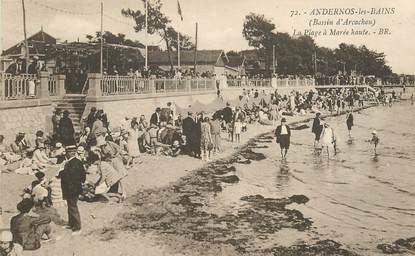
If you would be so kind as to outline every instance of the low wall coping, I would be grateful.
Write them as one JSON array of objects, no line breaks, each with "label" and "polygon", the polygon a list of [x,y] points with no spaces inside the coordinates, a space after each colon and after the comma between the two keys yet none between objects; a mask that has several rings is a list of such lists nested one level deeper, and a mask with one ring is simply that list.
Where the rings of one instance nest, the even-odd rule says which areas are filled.
[{"label": "low wall coping", "polygon": [[207,94],[211,94],[216,91],[214,90],[208,90],[204,91],[200,91],[182,92],[174,92],[162,93],[152,94],[154,93],[146,94],[139,94],[119,95],[97,96],[87,96],[86,98],[86,102],[99,102],[118,101],[131,100],[144,99],[161,98],[172,97],[183,96],[200,95]]},{"label": "low wall coping", "polygon": [[[128,100],[146,99],[159,98],[173,97],[182,96],[186,96],[199,95],[216,93],[216,89],[209,90],[199,90],[201,91],[196,90],[181,92],[154,93],[145,94],[135,94],[119,95],[97,96],[86,96],[86,103],[97,102],[121,101]],[[230,88],[220,90],[224,92],[227,91],[240,91],[245,87],[234,87]],[[267,87],[257,88],[263,90],[275,90],[275,88]]]},{"label": "low wall coping", "polygon": [[54,98],[44,98],[40,99],[30,99],[18,100],[14,100],[0,101],[0,110],[12,109],[21,108],[37,107],[42,106],[50,106],[52,103],[52,99]]}]

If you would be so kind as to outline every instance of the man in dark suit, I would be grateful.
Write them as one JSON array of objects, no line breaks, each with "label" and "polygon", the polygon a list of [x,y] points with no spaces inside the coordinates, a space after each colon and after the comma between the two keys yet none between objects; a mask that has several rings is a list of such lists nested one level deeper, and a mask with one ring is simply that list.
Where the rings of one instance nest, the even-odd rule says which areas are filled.
[{"label": "man in dark suit", "polygon": [[30,63],[28,67],[28,72],[26,73],[31,74],[37,74],[39,70],[38,66],[38,62],[39,58],[38,56],[34,56],[33,59],[32,63]]},{"label": "man in dark suit", "polygon": [[228,124],[232,122],[233,114],[231,107],[230,109],[230,104],[228,103],[226,103],[226,107],[224,108],[222,112],[223,116],[223,120]]},{"label": "man in dark suit", "polygon": [[78,198],[82,191],[82,183],[84,183],[86,178],[86,173],[85,169],[81,160],[76,157],[76,146],[66,146],[67,159],[63,170],[58,174],[61,180],[61,184],[63,197],[67,202],[68,212],[68,227],[73,230],[72,235],[79,235],[81,232],[81,220],[80,215],[77,204]]},{"label": "man in dark suit", "polygon": [[315,135],[315,139],[314,144],[314,147],[316,143],[319,142],[322,131],[322,127],[321,123],[320,114],[318,111],[316,114],[316,116],[313,121],[312,129],[312,133],[316,134]]},{"label": "man in dark suit", "polygon": [[279,125],[276,129],[275,133],[276,137],[276,143],[279,143],[280,145],[281,151],[281,155],[283,159],[285,159],[287,155],[290,144],[291,131],[288,125],[286,125],[286,120],[287,119],[283,118],[281,120],[281,125]]},{"label": "man in dark suit", "polygon": [[92,129],[93,123],[96,121],[97,117],[97,111],[96,107],[91,107],[90,113],[89,113],[87,117],[86,122],[87,128],[88,126],[91,130]]},{"label": "man in dark suit", "polygon": [[61,142],[66,146],[75,144],[75,141],[74,136],[75,132],[72,121],[69,116],[70,112],[66,109],[63,113],[63,117],[60,119],[59,124],[59,134]]},{"label": "man in dark suit", "polygon": [[184,118],[182,124],[183,122],[182,126],[183,134],[186,138],[186,146],[188,153],[195,153],[194,144],[195,146],[195,141],[194,141],[196,130],[196,122],[195,122],[193,117],[193,113],[189,112],[188,113],[188,117]]},{"label": "man in dark suit", "polygon": [[22,61],[20,58],[16,60],[6,69],[5,73],[8,73],[14,75],[20,75],[18,74],[22,73],[21,67],[22,63]]},{"label": "man in dark suit", "polygon": [[158,128],[160,124],[160,116],[161,110],[158,106],[155,111],[156,112],[152,114],[150,120],[150,125],[153,124],[157,126]]}]

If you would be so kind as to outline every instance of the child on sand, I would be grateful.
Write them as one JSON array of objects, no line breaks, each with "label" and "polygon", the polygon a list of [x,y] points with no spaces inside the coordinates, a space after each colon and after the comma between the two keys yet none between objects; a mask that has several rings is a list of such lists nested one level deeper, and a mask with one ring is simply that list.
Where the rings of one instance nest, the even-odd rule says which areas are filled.
[{"label": "child on sand", "polygon": [[37,169],[33,159],[33,153],[34,152],[30,151],[26,153],[26,157],[21,161],[20,165],[21,166],[14,171],[17,174],[34,175],[34,170]]},{"label": "child on sand", "polygon": [[239,118],[235,121],[234,128],[235,139],[238,144],[240,143],[240,136],[242,129],[242,123],[240,118]]},{"label": "child on sand", "polygon": [[148,132],[150,136],[150,140],[151,152],[154,156],[157,152],[157,143],[158,129],[156,125],[152,124],[149,129]]}]

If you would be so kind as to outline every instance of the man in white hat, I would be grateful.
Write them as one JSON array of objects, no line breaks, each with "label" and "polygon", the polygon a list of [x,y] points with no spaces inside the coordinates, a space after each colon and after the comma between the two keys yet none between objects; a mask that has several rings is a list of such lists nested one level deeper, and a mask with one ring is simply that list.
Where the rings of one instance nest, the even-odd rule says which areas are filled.
[{"label": "man in white hat", "polygon": [[22,246],[16,243],[13,243],[13,237],[11,232],[6,230],[0,232],[0,255],[9,256],[21,256],[23,251],[23,250]]}]

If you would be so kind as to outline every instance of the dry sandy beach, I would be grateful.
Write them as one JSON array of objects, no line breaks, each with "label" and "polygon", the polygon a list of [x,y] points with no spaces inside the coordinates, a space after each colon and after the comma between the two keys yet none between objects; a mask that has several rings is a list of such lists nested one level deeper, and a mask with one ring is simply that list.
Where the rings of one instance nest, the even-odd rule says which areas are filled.
[{"label": "dry sandy beach", "polygon": [[[110,225],[117,215],[124,212],[130,206],[128,201],[122,205],[115,202],[101,203],[92,203],[80,202],[79,206],[83,225],[83,235],[76,237],[72,237],[71,232],[58,225],[54,225],[55,234],[62,236],[60,241],[44,243],[39,250],[32,252],[26,251],[24,255],[66,255],[176,255],[166,252],[163,248],[163,243],[149,235],[144,236],[138,232],[119,232],[108,242],[106,237],[112,234],[102,234],[102,229]],[[142,190],[159,188],[167,185],[186,175],[192,170],[202,167],[206,162],[183,155],[176,158],[172,158],[160,156],[142,155],[140,159],[142,163],[131,168],[125,181],[129,195],[133,195]],[[1,173],[1,195],[8,195],[0,197],[0,203],[3,209],[3,222],[7,226],[11,216],[17,214],[16,205],[19,200],[23,188],[32,182],[35,177],[24,175]],[[241,145],[247,142],[250,138],[273,129],[271,126],[249,125],[248,131],[241,136]],[[227,134],[222,134],[224,151],[212,159],[230,156],[235,150],[236,144],[227,141]],[[66,207],[64,206],[57,209],[64,220],[67,218]],[[56,173],[56,168],[46,173],[50,177]],[[305,117],[293,117],[289,120],[299,120]]]}]

